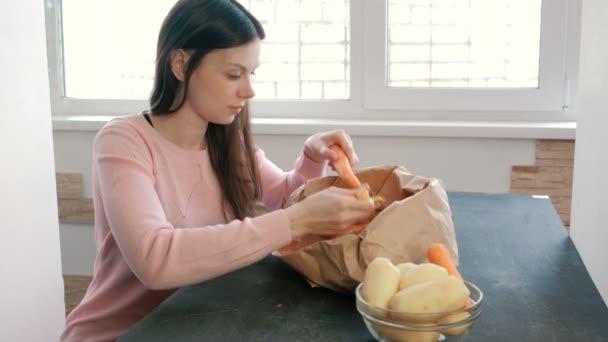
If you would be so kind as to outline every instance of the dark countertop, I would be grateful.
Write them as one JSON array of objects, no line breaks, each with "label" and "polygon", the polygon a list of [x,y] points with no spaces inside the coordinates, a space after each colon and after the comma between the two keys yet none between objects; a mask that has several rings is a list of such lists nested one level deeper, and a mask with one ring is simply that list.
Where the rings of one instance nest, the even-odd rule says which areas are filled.
[{"label": "dark countertop", "polygon": [[[449,198],[454,218],[460,255],[460,270],[464,277],[481,287],[485,297],[481,315],[465,341],[608,341],[608,310],[591,280],[574,246],[549,200],[525,195],[495,195],[460,193],[450,193]],[[354,295],[339,294],[322,288],[310,288],[303,278],[273,257],[268,257],[258,263],[210,281],[178,290],[155,310],[131,329],[120,341],[373,341],[355,307]]]}]

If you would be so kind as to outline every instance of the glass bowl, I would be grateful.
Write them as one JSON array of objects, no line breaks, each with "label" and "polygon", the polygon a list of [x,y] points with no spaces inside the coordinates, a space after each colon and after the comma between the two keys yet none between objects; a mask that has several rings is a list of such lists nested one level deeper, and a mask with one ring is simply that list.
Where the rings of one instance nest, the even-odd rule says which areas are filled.
[{"label": "glass bowl", "polygon": [[359,284],[356,289],[356,302],[357,310],[361,315],[366,326],[375,339],[379,341],[424,342],[449,341],[447,342],[464,341],[472,326],[480,315],[483,298],[483,293],[476,285],[465,280],[465,284],[469,290],[472,304],[465,308],[451,312],[435,313],[413,313],[393,311],[370,305],[363,298],[361,294],[363,283]]}]

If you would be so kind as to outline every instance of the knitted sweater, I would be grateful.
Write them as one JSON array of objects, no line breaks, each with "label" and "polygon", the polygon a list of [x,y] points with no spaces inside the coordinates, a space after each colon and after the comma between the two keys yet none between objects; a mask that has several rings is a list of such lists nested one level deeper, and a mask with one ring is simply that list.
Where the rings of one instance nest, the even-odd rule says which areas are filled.
[{"label": "knitted sweater", "polygon": [[288,195],[306,180],[323,175],[325,164],[313,161],[302,154],[298,158],[292,171],[285,172],[268,160],[261,149],[256,150],[262,186],[263,203],[270,209],[277,209],[267,214],[242,220],[226,220],[223,213],[221,188],[212,168],[207,150],[195,151],[183,149],[165,139],[140,115],[132,115],[112,120],[99,131],[94,141],[93,166],[93,196],[95,212],[95,233],[97,252],[94,268],[94,276],[82,301],[68,316],[61,341],[114,341],[169,296],[176,288],[204,281],[256,262],[292,240],[287,214],[281,207]]}]

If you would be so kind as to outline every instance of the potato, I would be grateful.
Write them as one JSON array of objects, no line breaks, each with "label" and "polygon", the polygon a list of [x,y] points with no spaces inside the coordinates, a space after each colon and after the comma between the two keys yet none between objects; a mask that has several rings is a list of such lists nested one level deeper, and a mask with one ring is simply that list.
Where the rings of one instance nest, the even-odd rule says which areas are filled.
[{"label": "potato", "polygon": [[388,306],[389,310],[404,312],[399,314],[393,318],[408,322],[430,322],[435,321],[438,317],[431,316],[427,317],[416,315],[411,315],[414,313],[418,314],[422,313],[426,314],[430,314],[453,311],[462,308],[470,294],[469,290],[460,279],[453,276],[446,277],[425,282],[400,290],[390,300]]},{"label": "potato", "polygon": [[439,337],[439,331],[416,331],[406,330],[395,328],[390,326],[382,325],[376,325],[376,331],[384,337],[390,341],[401,342],[436,342]]},{"label": "potato", "polygon": [[405,262],[407,263],[403,263],[396,265],[399,270],[401,274],[401,277],[410,270],[415,268],[419,266],[418,265],[410,262]]},{"label": "potato", "polygon": [[[470,317],[470,314],[467,312],[460,312],[460,313],[449,315],[442,318],[436,323],[441,324],[449,324],[457,322],[462,321]],[[471,323],[465,324],[459,327],[449,328],[441,330],[441,332],[447,335],[459,335],[465,332],[469,327]]]},{"label": "potato", "polygon": [[362,290],[362,296],[370,305],[382,308],[387,308],[389,300],[397,292],[400,276],[399,270],[389,259],[382,257],[377,257],[369,264],[365,272]]},{"label": "potato", "polygon": [[399,284],[399,290],[427,281],[447,277],[448,273],[446,269],[440,266],[430,263],[425,263],[410,269],[404,273],[402,272]]}]

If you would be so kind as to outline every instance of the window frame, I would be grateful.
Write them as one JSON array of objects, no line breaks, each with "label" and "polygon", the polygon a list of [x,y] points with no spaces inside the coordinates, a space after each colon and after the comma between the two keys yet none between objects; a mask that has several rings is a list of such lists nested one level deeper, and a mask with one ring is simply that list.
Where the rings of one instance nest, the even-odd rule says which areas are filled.
[{"label": "window frame", "polygon": [[498,110],[519,111],[561,111],[565,105],[566,85],[566,38],[566,24],[568,17],[568,0],[542,0],[541,17],[539,88],[489,88],[485,89],[449,88],[386,88],[388,50],[385,46],[388,35],[387,8],[389,0],[376,2],[365,2],[365,12],[372,21],[382,21],[384,25],[372,25],[367,27],[364,37],[365,51],[365,105],[370,108],[383,109],[405,108],[415,110],[439,110],[494,111]]},{"label": "window frame", "polygon": [[[543,91],[527,90],[530,94],[520,98],[515,97],[526,90],[481,89],[388,89],[383,86],[385,71],[379,69],[386,58],[386,48],[380,47],[386,39],[386,19],[384,15],[388,0],[374,1],[350,0],[350,100],[251,100],[253,118],[269,118],[359,120],[465,120],[485,121],[516,120],[556,121],[574,120],[570,96],[577,83],[580,0],[543,0],[541,38],[545,37],[545,45],[560,51],[559,57],[544,53],[541,46],[541,72],[540,83]],[[61,25],[61,0],[49,0],[45,2],[46,9],[47,45],[52,113],[55,117],[75,116],[117,116],[136,113],[148,108],[147,100],[102,100],[66,98],[64,91]],[[547,82],[553,85],[545,94],[542,84]],[[489,92],[497,93],[496,97],[487,96]],[[541,102],[535,103],[530,100],[541,98]],[[560,20],[546,19],[555,16]],[[473,101],[481,96],[484,100]],[[567,26],[576,29],[568,31]],[[556,30],[552,34],[546,31]],[[384,40],[378,38],[380,34]]]}]

